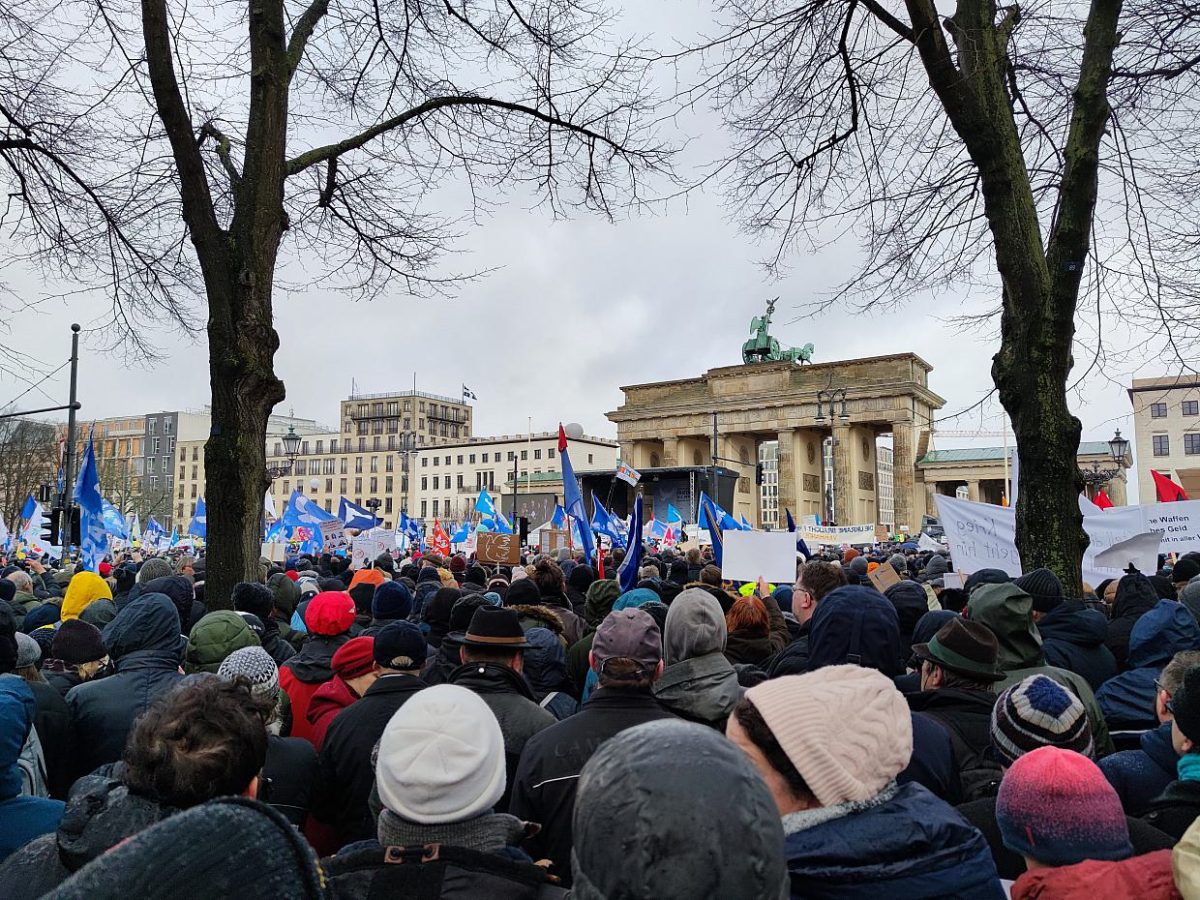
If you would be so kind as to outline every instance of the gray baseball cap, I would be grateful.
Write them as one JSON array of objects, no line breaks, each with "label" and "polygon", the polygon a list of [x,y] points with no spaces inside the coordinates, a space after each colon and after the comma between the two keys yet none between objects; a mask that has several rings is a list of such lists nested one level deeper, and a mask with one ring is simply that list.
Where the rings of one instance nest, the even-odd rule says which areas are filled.
[{"label": "gray baseball cap", "polygon": [[628,659],[639,663],[648,674],[662,661],[661,633],[654,619],[643,610],[631,608],[609,613],[601,623],[593,640],[592,651],[598,671],[603,671],[606,662],[613,659]]}]

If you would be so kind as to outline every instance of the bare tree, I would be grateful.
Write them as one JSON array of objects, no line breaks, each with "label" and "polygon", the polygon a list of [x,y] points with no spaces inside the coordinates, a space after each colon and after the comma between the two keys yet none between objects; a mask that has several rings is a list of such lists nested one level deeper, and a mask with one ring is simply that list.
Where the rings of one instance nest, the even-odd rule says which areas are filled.
[{"label": "bare tree", "polygon": [[[266,486],[264,446],[267,417],[285,393],[272,361],[280,344],[273,323],[277,271],[288,271],[304,287],[318,283],[363,297],[444,292],[463,276],[435,267],[456,236],[454,217],[437,214],[463,194],[468,220],[509,192],[545,205],[554,215],[578,207],[606,214],[637,197],[642,174],[666,168],[667,154],[649,123],[642,54],[615,38],[608,12],[586,0],[493,0],[481,3],[436,0],[199,2],[181,6],[150,0],[130,9],[101,0],[58,0],[68,8],[89,12],[88,29],[74,39],[98,87],[68,98],[67,105],[102,136],[94,163],[104,187],[99,208],[110,212],[120,240],[94,263],[108,275],[113,308],[127,338],[137,341],[135,322],[149,311],[190,327],[202,306],[207,323],[213,428],[205,450],[209,528],[209,596],[213,605],[227,604],[233,584],[257,574],[259,509]],[[43,210],[53,203],[27,191],[25,207]]]},{"label": "bare tree", "polygon": [[0,419],[0,510],[9,529],[15,529],[25,500],[30,495],[36,496],[39,487],[44,484],[53,484],[56,470],[56,431],[54,425],[27,419]]},{"label": "bare tree", "polygon": [[945,16],[933,0],[732,0],[721,5],[722,30],[714,39],[668,59],[704,54],[704,74],[683,94],[690,103],[707,98],[721,110],[735,137],[734,151],[707,175],[728,180],[733,204],[749,228],[772,238],[771,266],[781,266],[795,246],[818,246],[832,234],[854,233],[862,247],[862,266],[818,307],[846,303],[865,309],[892,307],[919,293],[961,286],[996,300],[989,307],[999,319],[1000,345],[991,365],[994,384],[1014,426],[1021,463],[1016,539],[1025,567],[1049,566],[1077,596],[1086,541],[1076,500],[1082,485],[1075,460],[1082,426],[1067,405],[1078,325],[1085,327],[1088,369],[1102,361],[1114,316],[1147,328],[1141,335],[1195,336],[1195,316],[1184,316],[1184,298],[1194,298],[1197,177],[1195,86],[1198,21],[1191,5],[1144,0],[998,5],[992,0],[959,0]]}]

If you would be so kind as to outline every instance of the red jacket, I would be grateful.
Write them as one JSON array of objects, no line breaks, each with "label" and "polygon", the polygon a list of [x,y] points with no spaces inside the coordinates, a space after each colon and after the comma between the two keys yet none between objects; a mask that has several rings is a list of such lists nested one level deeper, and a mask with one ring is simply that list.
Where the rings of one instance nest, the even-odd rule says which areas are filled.
[{"label": "red jacket", "polygon": [[292,728],[290,736],[303,738],[312,742],[312,727],[307,715],[311,700],[316,691],[326,682],[311,683],[299,680],[288,666],[280,666],[279,671],[280,686],[288,696],[292,712]]},{"label": "red jacket", "polygon": [[311,698],[306,716],[310,726],[308,737],[318,752],[320,752],[327,730],[338,713],[356,701],[358,697],[340,676],[335,675],[332,680],[319,686]]},{"label": "red jacket", "polygon": [[1015,881],[1011,894],[1012,900],[1126,900],[1131,897],[1140,900],[1180,900],[1181,896],[1174,883],[1170,850],[1161,850],[1120,861],[1085,861],[1075,865],[1026,871]]}]

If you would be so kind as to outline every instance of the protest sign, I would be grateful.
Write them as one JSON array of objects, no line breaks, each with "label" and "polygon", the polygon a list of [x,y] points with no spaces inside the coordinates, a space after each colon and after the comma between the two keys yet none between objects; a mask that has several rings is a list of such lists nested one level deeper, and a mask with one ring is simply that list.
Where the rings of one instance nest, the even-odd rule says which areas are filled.
[{"label": "protest sign", "polygon": [[962,589],[965,585],[965,581],[961,574],[957,572],[947,572],[942,576],[944,588]]},{"label": "protest sign", "polygon": [[875,570],[868,573],[868,578],[880,593],[885,593],[887,589],[901,581],[900,577],[890,563],[885,562],[877,567]]},{"label": "protest sign", "polygon": [[920,551],[928,551],[937,552],[943,549],[940,543],[924,532],[919,535],[917,544]]},{"label": "protest sign", "polygon": [[722,557],[722,575],[726,580],[755,582],[761,576],[768,581],[790,584],[796,579],[796,547],[794,534],[786,531],[772,532],[737,531],[727,530],[724,534]]},{"label": "protest sign", "polygon": [[479,561],[487,563],[509,565],[517,565],[520,561],[520,541],[518,535],[502,534],[494,532],[479,532],[477,536],[477,546],[476,551]]},{"label": "protest sign", "polygon": [[565,549],[569,547],[568,532],[564,530],[556,529],[543,529],[541,532],[541,552],[545,553],[557,551],[559,549]]},{"label": "protest sign", "polygon": [[857,545],[874,544],[876,532],[874,523],[857,525],[837,526],[801,525],[798,530],[801,537],[811,546],[815,544],[838,546],[844,544]]},{"label": "protest sign", "polygon": [[274,542],[265,542],[261,544],[261,556],[266,559],[272,562],[284,562],[286,558],[286,548],[282,543]]},{"label": "protest sign", "polygon": [[322,546],[328,552],[338,548],[345,547],[348,543],[345,532],[345,525],[340,519],[319,523],[319,528],[322,539]]},{"label": "protest sign", "polygon": [[968,575],[982,568],[1001,569],[1014,578],[1022,574],[1021,564],[1015,543],[1015,509],[938,495],[934,497],[937,507],[939,520],[944,528],[955,570]]},{"label": "protest sign", "polygon": [[360,569],[369,564],[382,553],[389,551],[390,533],[388,535],[389,539],[383,539],[371,532],[370,534],[360,535],[353,539],[351,550],[351,569]]},{"label": "protest sign", "polygon": [[1124,571],[1128,565],[1144,573],[1157,572],[1157,559],[1162,538],[1161,533],[1150,531],[1119,542],[1095,555],[1095,565]]},{"label": "protest sign", "polygon": [[1146,511],[1145,524],[1145,531],[1156,531],[1162,534],[1162,541],[1159,549],[1159,553],[1185,553],[1192,550],[1200,549],[1200,500],[1149,504],[1139,507]]}]

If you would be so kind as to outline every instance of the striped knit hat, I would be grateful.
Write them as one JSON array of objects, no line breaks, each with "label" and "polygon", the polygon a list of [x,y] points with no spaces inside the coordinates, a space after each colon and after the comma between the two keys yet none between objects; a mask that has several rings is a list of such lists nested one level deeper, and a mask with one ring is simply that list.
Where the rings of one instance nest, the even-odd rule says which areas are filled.
[{"label": "striped knit hat", "polygon": [[1003,765],[1010,766],[1021,756],[1043,746],[1055,746],[1092,757],[1094,748],[1091,729],[1084,706],[1079,698],[1045,675],[1033,675],[1015,684],[1000,694],[993,708],[991,723],[991,743]]}]

